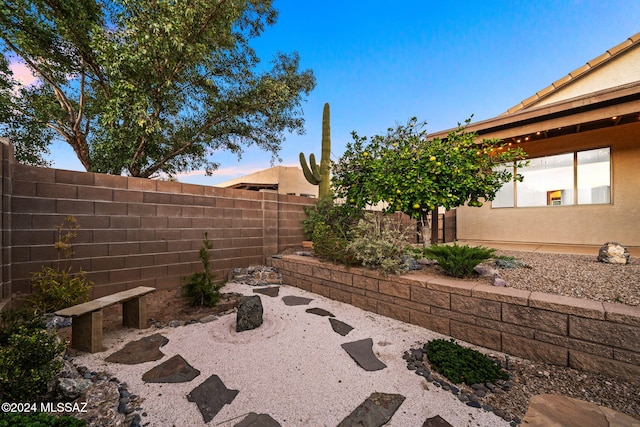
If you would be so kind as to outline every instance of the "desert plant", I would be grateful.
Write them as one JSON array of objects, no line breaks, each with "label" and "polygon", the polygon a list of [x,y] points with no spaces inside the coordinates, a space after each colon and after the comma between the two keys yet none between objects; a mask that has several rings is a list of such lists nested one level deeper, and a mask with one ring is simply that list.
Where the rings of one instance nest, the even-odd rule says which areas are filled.
[{"label": "desert plant", "polygon": [[330,160],[331,148],[330,125],[330,108],[329,103],[325,103],[323,108],[322,127],[322,148],[320,166],[318,167],[314,154],[310,154],[309,164],[308,166],[303,152],[300,153],[300,163],[305,177],[309,183],[319,186],[319,198],[329,197],[330,193]]},{"label": "desert plant", "polygon": [[447,275],[459,278],[471,276],[476,265],[492,257],[496,249],[481,247],[483,246],[473,247],[467,245],[461,246],[454,242],[453,245],[433,245],[422,249],[425,258],[436,260]]},{"label": "desert plant", "polygon": [[403,259],[410,232],[398,219],[388,215],[380,215],[369,212],[358,223],[353,240],[346,247],[364,266],[379,269],[386,274],[399,274],[408,271],[408,265]]},{"label": "desert plant", "polygon": [[219,291],[223,284],[214,282],[216,276],[211,272],[210,265],[210,251],[213,246],[211,242],[208,238],[208,234],[206,231],[204,234],[203,246],[199,249],[199,257],[203,266],[203,271],[194,273],[190,276],[183,279],[184,283],[182,288],[184,297],[187,298],[192,306],[201,306],[212,307],[217,303],[220,297]]},{"label": "desert plant", "polygon": [[60,370],[62,366],[62,359],[58,356],[62,354],[66,348],[66,342],[43,329],[24,326],[18,326],[12,334],[6,337],[6,341],[1,343],[0,352],[0,401],[21,402],[34,401],[44,396],[47,390],[47,384]]},{"label": "desert plant", "polygon": [[57,259],[55,267],[43,266],[40,271],[33,274],[31,281],[32,292],[26,299],[27,304],[38,314],[51,312],[71,306],[82,302],[87,301],[92,282],[87,279],[86,274],[81,268],[78,272],[73,272],[69,263],[73,255],[71,240],[76,237],[79,226],[76,219],[72,216],[68,216],[62,224],[56,227],[58,238],[54,245],[57,252]]},{"label": "desert plant", "polygon": [[450,340],[438,339],[430,341],[427,345],[427,357],[431,366],[435,371],[440,373],[450,381],[457,384],[464,383],[468,385],[479,383],[494,382],[498,379],[507,380],[509,377],[507,373],[502,370],[500,366],[486,356],[476,350],[463,347],[458,344],[451,338]]},{"label": "desert plant", "polygon": [[336,232],[331,226],[319,222],[314,228],[312,238],[314,253],[320,259],[342,264],[349,265],[357,263],[356,259],[347,247],[350,242],[341,234]]}]

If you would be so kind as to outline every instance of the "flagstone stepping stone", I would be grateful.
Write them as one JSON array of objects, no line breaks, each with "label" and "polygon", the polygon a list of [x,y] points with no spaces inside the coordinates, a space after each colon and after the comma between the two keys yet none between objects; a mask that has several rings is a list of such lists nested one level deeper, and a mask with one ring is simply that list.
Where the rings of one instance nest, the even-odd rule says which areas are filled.
[{"label": "flagstone stepping stone", "polygon": [[254,288],[253,292],[265,295],[272,297],[277,297],[279,293],[279,289],[278,285],[273,287],[267,287],[255,289]]},{"label": "flagstone stepping stone", "polygon": [[343,344],[341,346],[354,360],[357,364],[367,371],[374,371],[386,368],[387,366],[376,357],[372,350],[373,342],[371,338],[361,340]]},{"label": "flagstone stepping stone", "polygon": [[423,427],[453,427],[452,425],[445,420],[441,417],[441,416],[437,415],[436,416],[426,419],[422,426]]},{"label": "flagstone stepping stone", "polygon": [[307,305],[314,299],[295,296],[284,296],[283,298],[282,296],[282,301],[288,306]]},{"label": "flagstone stepping stone", "polygon": [[311,309],[307,309],[306,312],[309,313],[321,316],[328,317],[334,317],[334,315],[330,312],[321,308],[309,308]]},{"label": "flagstone stepping stone", "polygon": [[161,359],[165,354],[158,349],[170,341],[165,337],[158,333],[154,334],[126,344],[122,349],[108,356],[105,361],[113,363],[130,364],[137,364]]},{"label": "flagstone stepping stone", "polygon": [[355,426],[378,427],[382,426],[390,420],[400,406],[405,400],[404,396],[397,394],[391,394],[374,392],[349,415],[339,423],[337,427],[350,427]]},{"label": "flagstone stepping stone", "polygon": [[329,318],[329,320],[334,331],[342,336],[346,336],[350,331],[354,329],[353,327],[345,323],[334,318]]},{"label": "flagstone stepping stone", "polygon": [[178,383],[191,381],[200,374],[200,371],[194,368],[180,355],[175,355],[166,361],[146,372],[142,377],[143,381],[150,383]]},{"label": "flagstone stepping stone", "polygon": [[234,427],[281,427],[281,425],[268,414],[258,414],[251,412],[248,416],[244,418],[241,422],[234,425]]},{"label": "flagstone stepping stone", "polygon": [[228,389],[217,375],[212,375],[201,384],[192,390],[187,396],[187,400],[191,402],[195,402],[203,417],[205,424],[212,420],[225,404],[230,404],[235,398],[240,391]]}]

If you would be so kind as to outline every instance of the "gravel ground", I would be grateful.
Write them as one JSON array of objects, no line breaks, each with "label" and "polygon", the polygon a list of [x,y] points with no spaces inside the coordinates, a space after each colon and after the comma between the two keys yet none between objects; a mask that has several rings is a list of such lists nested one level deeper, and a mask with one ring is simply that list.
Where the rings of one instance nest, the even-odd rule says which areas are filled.
[{"label": "gravel ground", "polygon": [[507,283],[509,287],[532,291],[536,291],[578,298],[585,298],[599,301],[621,303],[633,306],[640,306],[640,259],[632,257],[629,264],[624,265],[603,263],[598,261],[596,256],[582,255],[509,251],[498,251],[497,254],[511,256],[525,263],[527,267],[523,268],[500,269],[500,275]]},{"label": "gravel ground", "polygon": [[[513,251],[497,251],[497,255],[511,256],[524,263],[525,267],[499,269],[500,276],[513,288],[630,305],[640,306],[640,259],[632,257],[630,263],[626,265],[607,264],[597,261],[597,256]],[[482,400],[483,404],[506,410],[512,415],[521,419],[526,412],[530,398],[539,394],[559,394],[584,400],[620,411],[640,420],[640,380],[628,382],[599,373],[579,371],[571,368],[549,365],[518,358],[511,358],[509,371],[515,384],[508,392],[498,394],[488,393]],[[496,268],[492,261],[486,264]],[[487,354],[487,349],[478,349]]]}]

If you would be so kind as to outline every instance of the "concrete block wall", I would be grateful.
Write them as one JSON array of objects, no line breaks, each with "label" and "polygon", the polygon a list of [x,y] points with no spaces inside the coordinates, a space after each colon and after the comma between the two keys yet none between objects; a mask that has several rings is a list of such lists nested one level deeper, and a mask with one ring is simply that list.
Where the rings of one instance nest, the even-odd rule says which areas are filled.
[{"label": "concrete block wall", "polygon": [[259,192],[136,178],[17,165],[10,154],[1,164],[3,175],[2,298],[18,293],[30,293],[30,276],[44,266],[55,265],[57,253],[53,246],[57,238],[55,227],[71,215],[77,219],[80,229],[73,242],[74,256],[70,266],[83,269],[94,283],[93,298],[142,285],[161,289],[178,288],[181,284],[181,278],[201,269],[198,253],[206,231],[213,244],[212,267],[220,281],[226,279],[229,269],[264,263],[266,258],[287,248],[300,246],[303,236],[301,222],[305,215],[303,208],[315,201],[304,197],[279,195],[274,192]]},{"label": "concrete block wall", "polygon": [[349,268],[320,261],[314,258],[287,255],[281,258],[270,258],[269,263],[281,271],[286,284],[294,286],[389,317],[420,326],[476,345],[532,360],[589,371],[603,372],[620,378],[635,379],[640,376],[640,307],[634,307],[507,288],[503,288],[414,272],[400,276],[383,276],[375,271],[354,267]]}]

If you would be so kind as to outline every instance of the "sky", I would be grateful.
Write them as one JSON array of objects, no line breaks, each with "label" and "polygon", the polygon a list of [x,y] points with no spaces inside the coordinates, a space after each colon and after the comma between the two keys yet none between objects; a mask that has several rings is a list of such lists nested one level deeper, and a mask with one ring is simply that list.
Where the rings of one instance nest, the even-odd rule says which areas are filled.
[{"label": "sky", "polygon": [[[261,59],[267,64],[276,52],[298,52],[301,58],[301,69],[313,69],[317,85],[302,106],[305,122],[306,135],[289,134],[282,144],[280,155],[282,162],[273,165],[299,166],[299,152],[320,154],[322,110],[325,102],[331,103],[331,120],[332,160],[339,160],[354,130],[363,137],[382,133],[414,116],[428,123],[427,132],[436,132],[452,128],[473,115],[472,122],[488,119],[498,115],[640,31],[640,2],[625,0],[554,0],[464,1],[400,0],[396,1],[362,0],[273,0],[279,15],[278,22],[251,43]],[[199,172],[177,176],[180,182],[213,185],[272,166],[270,154],[257,149],[248,148],[240,160],[226,152],[215,153],[213,160],[222,164],[211,177]],[[51,147],[53,166],[61,169],[84,170],[70,148],[59,142]]]}]

